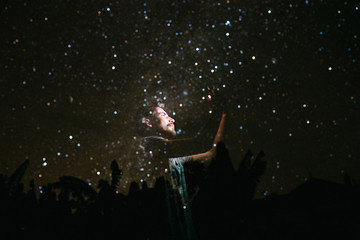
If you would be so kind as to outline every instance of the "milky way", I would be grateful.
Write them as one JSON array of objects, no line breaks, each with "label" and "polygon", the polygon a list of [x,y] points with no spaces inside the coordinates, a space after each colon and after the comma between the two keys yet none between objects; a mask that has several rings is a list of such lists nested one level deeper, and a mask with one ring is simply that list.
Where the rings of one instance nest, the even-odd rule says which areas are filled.
[{"label": "milky way", "polygon": [[264,150],[268,164],[268,168],[257,190],[259,196],[272,192],[288,192],[311,176],[341,182],[344,172],[359,180],[359,123],[359,43],[360,1],[350,1],[143,1],[28,1],[6,1],[1,4],[2,33],[1,46],[1,173],[8,176],[26,159],[31,160],[24,179],[26,184],[33,178],[39,188],[46,183],[56,181],[59,176],[68,175],[77,177],[95,187],[100,179],[110,179],[110,163],[114,158],[119,162],[126,157],[126,151],[137,132],[139,120],[138,107],[156,99],[167,104],[168,112],[175,120],[179,137],[199,136],[198,147],[200,152],[209,149],[223,110],[228,114],[225,141],[235,169],[249,148],[254,153]]}]

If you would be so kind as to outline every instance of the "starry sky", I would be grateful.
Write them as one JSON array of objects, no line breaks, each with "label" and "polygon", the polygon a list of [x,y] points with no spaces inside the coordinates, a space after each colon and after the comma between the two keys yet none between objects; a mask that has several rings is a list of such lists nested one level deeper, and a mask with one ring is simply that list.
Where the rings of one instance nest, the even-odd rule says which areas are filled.
[{"label": "starry sky", "polygon": [[341,183],[345,172],[355,179],[360,179],[359,76],[360,1],[303,0],[299,1],[220,0],[216,1],[162,1],[158,0],[110,1],[93,0],[85,1],[14,1],[6,0],[1,2],[1,40],[0,111],[1,115],[0,158],[1,173],[9,176],[26,159],[31,160],[24,179],[25,185],[33,178],[37,186],[56,181],[63,175],[75,176],[95,187],[100,179],[110,180],[110,162],[115,159],[119,162],[126,157],[129,145],[138,132],[139,117],[136,109],[150,101],[157,100],[165,103],[169,114],[175,119],[179,137],[200,136],[197,142],[199,151],[206,151],[210,146],[223,110],[227,113],[225,141],[235,169],[249,148],[255,154],[264,149],[269,166],[258,187],[258,197],[274,192],[287,193],[312,176]]}]

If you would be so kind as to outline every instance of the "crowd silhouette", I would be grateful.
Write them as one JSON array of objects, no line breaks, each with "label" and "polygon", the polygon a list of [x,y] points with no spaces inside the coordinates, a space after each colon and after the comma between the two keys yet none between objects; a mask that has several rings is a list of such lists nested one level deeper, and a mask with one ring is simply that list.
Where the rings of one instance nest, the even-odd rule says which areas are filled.
[{"label": "crowd silhouette", "polygon": [[[217,150],[217,156],[206,170],[200,163],[191,163],[185,166],[194,223],[198,239],[306,239],[332,237],[360,236],[360,213],[359,209],[360,191],[359,183],[345,174],[345,180],[343,184],[312,178],[288,194],[281,195],[274,193],[262,199],[254,199],[257,185],[266,169],[265,153],[260,152],[256,157],[248,150],[236,172],[233,168],[225,144],[219,143]],[[34,181],[30,183],[30,190],[25,192],[21,180],[30,161],[26,161],[9,177],[0,174],[0,208],[2,221],[0,234],[8,238],[41,237],[48,237],[52,239],[61,239],[93,237],[127,239],[167,239],[166,226],[167,222],[164,199],[160,190],[165,180],[158,179],[154,188],[148,188],[145,182],[141,188],[135,183],[131,185],[128,195],[123,195],[116,192],[122,173],[115,160],[111,163],[112,177],[111,182],[100,180],[97,191],[80,179],[68,176],[60,177],[57,182],[48,184],[42,187],[42,193],[37,197]]]}]

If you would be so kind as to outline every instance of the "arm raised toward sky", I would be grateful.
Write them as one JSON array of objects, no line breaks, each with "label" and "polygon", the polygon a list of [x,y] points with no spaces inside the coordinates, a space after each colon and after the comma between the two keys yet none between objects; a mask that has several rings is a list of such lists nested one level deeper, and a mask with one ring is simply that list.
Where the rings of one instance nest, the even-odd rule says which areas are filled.
[{"label": "arm raised toward sky", "polygon": [[198,161],[203,163],[207,163],[210,162],[211,159],[215,157],[216,152],[216,148],[219,142],[223,140],[224,135],[225,119],[226,114],[224,113],[223,112],[221,119],[218,129],[218,130],[214,138],[214,140],[210,150],[204,153],[197,154],[193,155],[190,156],[190,161]]}]

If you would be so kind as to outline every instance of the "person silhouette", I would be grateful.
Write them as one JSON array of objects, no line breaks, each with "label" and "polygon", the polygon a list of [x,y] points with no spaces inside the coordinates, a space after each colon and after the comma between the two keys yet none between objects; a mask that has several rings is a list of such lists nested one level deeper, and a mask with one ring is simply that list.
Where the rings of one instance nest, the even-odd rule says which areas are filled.
[{"label": "person silhouette", "polygon": [[185,177],[184,164],[193,161],[205,164],[209,164],[215,156],[217,144],[223,140],[225,121],[225,115],[223,112],[219,126],[212,145],[208,151],[190,155],[184,154],[182,145],[187,139],[176,139],[175,120],[166,113],[164,103],[157,103],[148,108],[145,114],[143,114],[141,123],[145,128],[147,136],[136,138],[130,153],[130,159],[125,166],[120,184],[123,192],[128,190],[131,183],[136,182],[141,186],[146,181],[148,188],[154,188],[158,179],[164,179],[166,183],[164,192],[167,205],[171,239],[196,239],[190,208],[190,204]]}]

